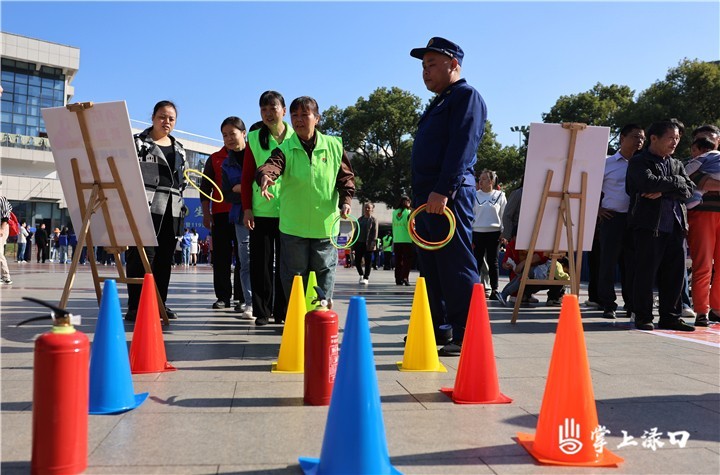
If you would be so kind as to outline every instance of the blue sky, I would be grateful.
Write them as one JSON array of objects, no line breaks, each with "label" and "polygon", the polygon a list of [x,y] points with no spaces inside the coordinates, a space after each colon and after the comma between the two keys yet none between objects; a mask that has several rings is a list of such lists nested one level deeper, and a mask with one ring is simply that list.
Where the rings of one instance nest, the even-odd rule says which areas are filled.
[{"label": "blue sky", "polygon": [[288,103],[300,94],[316,97],[322,110],[332,105],[347,107],[379,87],[396,86],[420,96],[424,103],[433,95],[423,87],[420,62],[408,56],[411,48],[423,46],[431,36],[442,36],[459,43],[465,52],[463,76],[481,92],[487,104],[489,118],[500,141],[506,145],[518,144],[518,134],[509,127],[539,121],[560,96],[584,92],[597,83],[629,85],[637,93],[652,85],[683,59],[720,60],[720,1],[698,2],[283,2],[2,2],[1,27],[4,31],[80,48],[80,70],[73,83],[76,92],[73,101],[126,101],[132,119],[148,121],[155,101],[171,98],[179,106],[177,129],[220,139],[219,125],[226,116],[238,115],[249,125],[259,119],[258,96],[267,89],[280,90]]}]

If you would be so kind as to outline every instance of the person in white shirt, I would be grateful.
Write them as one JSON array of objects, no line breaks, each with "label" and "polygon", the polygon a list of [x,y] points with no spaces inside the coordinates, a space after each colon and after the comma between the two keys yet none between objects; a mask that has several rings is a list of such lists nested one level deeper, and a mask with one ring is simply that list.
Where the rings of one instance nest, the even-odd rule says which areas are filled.
[{"label": "person in white shirt", "polygon": [[597,290],[598,301],[603,311],[603,318],[615,319],[617,308],[615,286],[617,265],[620,264],[621,285],[625,309],[630,317],[632,309],[631,296],[631,285],[633,281],[633,244],[632,234],[626,225],[630,197],[626,194],[625,184],[629,159],[642,148],[645,141],[645,132],[639,125],[629,124],[622,127],[620,134],[619,151],[606,159],[600,207],[598,214],[596,237],[599,241],[599,264]]},{"label": "person in white shirt", "polygon": [[498,256],[498,248],[501,236],[503,215],[507,201],[505,195],[502,191],[495,189],[497,176],[495,172],[487,169],[482,171],[478,178],[478,187],[473,208],[474,216],[472,227],[473,251],[479,269],[484,259],[487,264],[491,290],[489,299],[498,300],[497,294],[499,277]]}]

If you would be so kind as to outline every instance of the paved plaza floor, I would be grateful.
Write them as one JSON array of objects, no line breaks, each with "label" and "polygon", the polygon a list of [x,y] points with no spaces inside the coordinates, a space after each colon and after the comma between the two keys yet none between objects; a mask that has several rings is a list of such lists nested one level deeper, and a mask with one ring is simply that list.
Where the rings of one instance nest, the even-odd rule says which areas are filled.
[{"label": "paved plaza floor", "polygon": [[[454,384],[459,358],[440,357],[448,373],[400,373],[395,362],[402,360],[414,287],[396,287],[392,271],[374,270],[366,287],[358,284],[355,269],[338,268],[334,302],[343,331],[350,296],[362,296],[366,299],[389,455],[393,465],[403,473],[462,474],[563,473],[720,474],[720,324],[691,334],[636,331],[625,319],[603,320],[599,311],[582,308],[583,325],[599,422],[609,430],[606,447],[626,460],[617,469],[541,466],[514,440],[517,432],[535,433],[555,336],[559,308],[537,306],[521,310],[518,324],[510,324],[512,310],[488,302],[500,390],[514,401],[498,405],[457,405],[438,390]],[[150,392],[148,400],[134,410],[118,415],[89,416],[88,474],[164,474],[299,473],[298,456],[319,457],[329,408],[303,406],[303,375],[271,374],[271,362],[277,360],[282,328],[276,324],[261,327],[234,318],[232,310],[211,310],[214,298],[210,266],[174,269],[167,303],[181,316],[163,331],[168,360],[178,371],[132,376],[135,393]],[[11,264],[13,285],[0,288],[2,345],[1,350],[1,473],[30,473],[34,337],[48,330],[48,323],[36,322],[16,329],[16,323],[45,311],[20,297],[31,296],[56,303],[60,300],[69,264]],[[76,278],[67,308],[83,317],[81,329],[92,340],[98,313],[90,270],[83,266]],[[690,435],[684,448],[670,442],[667,432],[687,431]],[[662,434],[654,451],[645,435],[654,429]],[[132,324],[124,324],[128,343],[132,338]],[[120,300],[126,302],[125,286],[120,285]],[[103,274],[112,275],[113,267],[100,267]],[[580,303],[588,298],[582,291]]]}]

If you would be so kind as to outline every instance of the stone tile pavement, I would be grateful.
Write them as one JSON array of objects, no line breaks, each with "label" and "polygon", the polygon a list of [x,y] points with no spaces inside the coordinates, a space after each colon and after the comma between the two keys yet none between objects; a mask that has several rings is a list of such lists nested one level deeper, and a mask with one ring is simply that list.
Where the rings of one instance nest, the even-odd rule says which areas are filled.
[{"label": "stone tile pavement", "polygon": [[[707,341],[666,332],[642,332],[632,329],[623,318],[613,322],[600,318],[600,312],[583,308],[583,322],[599,421],[610,430],[607,447],[626,460],[618,469],[540,466],[513,440],[517,431],[534,433],[545,387],[559,309],[539,306],[522,310],[517,325],[510,324],[511,311],[489,302],[494,347],[501,391],[515,400],[508,405],[455,405],[438,388],[453,385],[459,358],[440,357],[448,373],[409,373],[397,371],[396,362],[402,359],[414,287],[395,287],[392,271],[373,271],[368,287],[358,285],[355,269],[338,268],[335,302],[342,332],[350,296],[366,297],[387,441],[392,464],[404,473],[461,474],[565,473],[720,474],[720,326],[701,331]],[[135,392],[150,392],[148,400],[135,410],[119,415],[89,417],[89,474],[162,474],[299,473],[298,456],[319,457],[328,408],[303,406],[303,375],[271,374],[269,364],[277,358],[282,329],[276,325],[261,327],[234,318],[230,310],[211,310],[214,301],[211,268],[202,266],[174,269],[168,303],[181,317],[164,330],[167,357],[179,371],[133,376]],[[0,288],[1,322],[1,473],[29,473],[31,444],[33,339],[48,328],[39,322],[16,328],[17,321],[44,313],[40,307],[20,299],[26,295],[58,303],[66,278],[67,264],[10,264],[14,284]],[[84,317],[81,329],[92,339],[98,311],[88,267],[78,271],[68,308]],[[656,427],[666,445],[654,451],[641,445],[643,433]],[[666,432],[686,430],[691,434],[685,448],[669,444]],[[639,445],[616,448],[623,443],[623,431]],[[125,303],[125,286],[119,286],[121,302]],[[132,336],[132,325],[126,324],[128,343]],[[100,269],[105,275],[113,275],[110,267]]]}]

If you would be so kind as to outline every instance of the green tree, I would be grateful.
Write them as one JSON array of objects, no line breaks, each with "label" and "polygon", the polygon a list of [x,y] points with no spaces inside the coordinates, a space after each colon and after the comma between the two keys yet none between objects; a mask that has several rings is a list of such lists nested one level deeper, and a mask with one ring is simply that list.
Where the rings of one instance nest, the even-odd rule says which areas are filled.
[{"label": "green tree", "polygon": [[680,157],[688,157],[692,129],[704,124],[720,125],[720,61],[711,62],[683,59],[678,66],[669,70],[665,79],[656,81],[647,89],[640,93],[636,101],[623,107],[616,115],[617,124],[636,123],[645,127],[656,121],[672,118],[676,118],[685,124],[686,131],[674,155]]},{"label": "green tree", "polygon": [[484,169],[494,170],[498,176],[498,182],[506,193],[508,193],[518,187],[524,173],[525,154],[515,146],[505,147],[500,144],[497,140],[497,134],[493,131],[491,122],[487,121],[485,127],[485,131],[477,152],[478,160],[475,167],[475,172],[476,176]]},{"label": "green tree", "polygon": [[627,86],[611,85],[607,87],[598,82],[591,90],[577,94],[560,97],[548,113],[542,113],[543,122],[548,123],[578,122],[596,126],[611,126],[611,143],[616,143],[619,133],[619,127],[616,117],[620,111],[632,105],[634,92]]},{"label": "green tree", "polygon": [[421,98],[395,87],[389,89],[381,87],[370,94],[367,99],[360,97],[355,104],[344,109],[332,106],[324,112],[321,130],[327,134],[342,136],[344,146],[351,156],[352,165],[356,175],[357,198],[361,201],[383,202],[392,208],[403,193],[410,193],[410,160],[412,140],[420,114]]}]

